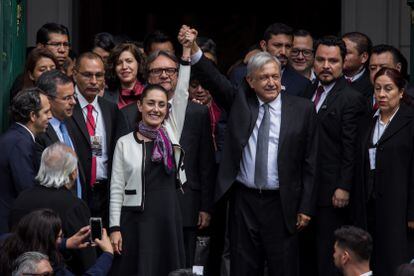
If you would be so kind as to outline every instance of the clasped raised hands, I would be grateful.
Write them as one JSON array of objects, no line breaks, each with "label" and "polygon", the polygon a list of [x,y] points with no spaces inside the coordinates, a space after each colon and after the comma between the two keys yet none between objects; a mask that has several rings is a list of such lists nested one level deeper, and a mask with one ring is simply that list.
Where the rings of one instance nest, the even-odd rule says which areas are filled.
[{"label": "clasped raised hands", "polygon": [[193,29],[186,25],[182,25],[177,38],[180,44],[181,44],[186,48],[192,48],[194,44],[198,34],[197,30]]}]

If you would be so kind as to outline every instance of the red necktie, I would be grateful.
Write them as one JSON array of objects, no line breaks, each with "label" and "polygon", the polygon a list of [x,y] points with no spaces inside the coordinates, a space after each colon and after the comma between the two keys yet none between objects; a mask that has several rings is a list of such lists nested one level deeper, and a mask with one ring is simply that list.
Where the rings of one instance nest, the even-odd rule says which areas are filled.
[{"label": "red necktie", "polygon": [[315,108],[316,108],[320,100],[321,96],[324,91],[324,89],[322,85],[321,85],[317,88],[315,97],[314,102]]},{"label": "red necktie", "polygon": [[[93,111],[94,107],[91,105],[89,104],[86,106],[87,110],[87,117],[86,124],[88,132],[90,136],[90,137],[95,136],[95,131],[96,127],[95,120],[93,115]],[[91,170],[91,174],[90,185],[92,186],[95,184],[96,180],[97,167],[96,160],[96,156],[92,156]]]},{"label": "red necktie", "polygon": [[352,84],[352,78],[345,78],[348,83],[348,84]]}]

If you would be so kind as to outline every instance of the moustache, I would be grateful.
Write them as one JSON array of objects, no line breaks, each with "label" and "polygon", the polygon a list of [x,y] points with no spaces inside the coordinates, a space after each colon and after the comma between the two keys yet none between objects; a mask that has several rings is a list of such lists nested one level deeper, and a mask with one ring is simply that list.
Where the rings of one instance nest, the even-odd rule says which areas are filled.
[{"label": "moustache", "polygon": [[324,70],[319,73],[321,74],[326,74],[333,75],[331,74],[333,73],[328,70]]}]

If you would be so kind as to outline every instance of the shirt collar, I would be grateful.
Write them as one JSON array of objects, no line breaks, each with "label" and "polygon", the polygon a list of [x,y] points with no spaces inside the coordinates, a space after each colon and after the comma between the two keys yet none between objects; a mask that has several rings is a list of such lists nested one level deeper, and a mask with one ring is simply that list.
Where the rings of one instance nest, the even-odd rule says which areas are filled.
[{"label": "shirt collar", "polygon": [[364,66],[363,66],[361,70],[355,75],[351,77],[349,77],[345,76],[346,79],[350,79],[352,83],[353,82],[357,80],[364,74],[365,70],[366,70]]},{"label": "shirt collar", "polygon": [[[273,101],[269,102],[268,103],[270,108],[274,109],[275,111],[281,103],[281,91],[278,96]],[[260,108],[265,102],[264,102],[258,97],[257,96],[259,103]]]},{"label": "shirt collar", "polygon": [[79,104],[82,109],[86,107],[89,104],[91,104],[94,108],[96,110],[98,109],[96,108],[98,103],[98,96],[96,96],[92,103],[89,103],[85,98],[80,92],[78,87],[76,85],[75,87],[75,91]]},{"label": "shirt collar", "polygon": [[35,137],[31,130],[25,125],[21,123],[17,122],[16,123],[21,126],[29,132],[33,140],[34,141],[35,141]]},{"label": "shirt collar", "polygon": [[[378,108],[375,113],[374,112],[373,118],[376,116],[378,116],[379,119],[380,117],[379,118],[380,114],[380,109]],[[394,117],[395,116],[399,109],[399,106],[390,118],[389,122],[391,122],[391,121]]]},{"label": "shirt collar", "polygon": [[58,128],[59,129],[61,122],[61,121],[54,117],[51,117],[53,118],[49,120],[49,122],[54,128]]},{"label": "shirt collar", "polygon": [[323,86],[325,94],[326,93],[330,92],[330,91],[336,83],[336,82],[337,81],[333,82],[327,85],[322,85],[319,81],[318,83],[318,87],[321,86]]},{"label": "shirt collar", "polygon": [[372,274],[373,276],[372,271],[368,271],[368,272],[362,274],[359,276],[372,276]]}]

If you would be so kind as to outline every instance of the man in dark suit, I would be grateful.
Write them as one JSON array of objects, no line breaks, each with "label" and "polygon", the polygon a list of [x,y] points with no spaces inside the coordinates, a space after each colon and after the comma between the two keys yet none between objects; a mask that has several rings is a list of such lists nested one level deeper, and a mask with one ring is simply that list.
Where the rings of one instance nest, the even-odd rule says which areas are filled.
[{"label": "man in dark suit", "polygon": [[[89,224],[90,213],[89,209],[84,201],[76,197],[71,191],[75,185],[78,173],[77,164],[78,163],[75,152],[69,147],[61,143],[55,143],[45,149],[41,159],[40,168],[36,178],[40,184],[24,191],[17,197],[12,208],[10,218],[10,224],[11,228],[19,223],[22,217],[37,209],[41,209],[46,208],[55,211],[59,216],[62,222],[62,231],[65,237],[70,237],[77,233],[81,228]],[[68,264],[71,271],[77,275],[81,274],[94,264],[96,260],[96,254],[94,248],[90,247],[83,249],[75,250],[67,252],[71,257]]]},{"label": "man in dark suit", "polygon": [[323,38],[316,43],[314,70],[318,80],[313,89],[307,93],[307,97],[313,101],[318,114],[319,134],[319,158],[317,179],[318,187],[318,193],[316,227],[317,252],[319,275],[334,275],[335,268],[332,262],[332,245],[334,241],[334,230],[349,222],[349,212],[347,207],[349,200],[349,195],[354,179],[354,167],[358,133],[358,122],[366,113],[366,101],[362,94],[350,87],[342,75],[342,70],[346,52],[346,46],[340,38],[330,36]]},{"label": "man in dark suit", "polygon": [[75,90],[77,102],[74,108],[72,117],[67,122],[69,128],[73,135],[75,145],[82,168],[85,174],[87,200],[92,216],[102,217],[105,226],[108,222],[109,198],[109,178],[111,171],[110,163],[117,138],[126,133],[125,119],[115,104],[108,102],[97,95],[103,89],[105,72],[103,62],[99,55],[89,52],[85,52],[76,61],[74,72],[74,78],[76,83]]},{"label": "man in dark suit", "polygon": [[[304,94],[304,92],[310,85],[310,81],[301,75],[287,63],[292,48],[293,38],[293,29],[290,27],[282,23],[273,23],[265,31],[263,38],[260,42],[260,46],[262,50],[267,52],[276,57],[280,61],[282,68],[282,76],[281,83],[284,87],[287,94],[300,96]],[[236,83],[241,84],[243,80],[240,80]],[[243,79],[246,75],[242,75]]]},{"label": "man in dark suit", "polygon": [[[71,79],[59,70],[53,70],[44,73],[41,75],[36,84],[38,88],[45,92],[49,99],[51,107],[52,117],[46,132],[36,137],[36,145],[37,159],[40,161],[43,150],[50,145],[59,142],[65,143],[76,152],[72,136],[69,132],[65,121],[72,116],[74,107],[76,103],[74,85]],[[84,174],[83,172],[79,174],[83,177],[78,177],[74,187],[74,193],[80,198],[85,198],[86,194],[81,192],[86,192]]]},{"label": "man in dark suit", "polygon": [[[261,52],[252,57],[248,63],[246,80],[236,92],[229,80],[224,77],[211,62],[202,55],[198,62],[193,67],[197,74],[201,84],[209,90],[217,103],[229,113],[226,137],[215,190],[215,201],[221,199],[227,194],[230,198],[229,223],[231,275],[263,275],[264,264],[266,260],[270,275],[298,275],[298,248],[297,231],[304,228],[310,220],[313,213],[315,189],[314,183],[317,143],[316,116],[313,106],[308,100],[281,93],[281,64],[272,54]],[[193,51],[198,52],[197,45]]]},{"label": "man in dark suit", "polygon": [[342,38],[346,46],[347,52],[344,63],[343,67],[343,71],[345,78],[350,84],[350,86],[359,92],[363,94],[367,99],[371,99],[373,94],[373,87],[370,80],[368,66],[370,54],[372,46],[372,42],[368,36],[362,33],[358,32],[350,32],[343,35]]},{"label": "man in dark suit", "polygon": [[[181,135],[180,144],[183,148],[185,152],[184,167],[188,181],[184,185],[184,193],[179,192],[179,200],[183,217],[184,235],[186,250],[186,266],[192,266],[193,262],[197,230],[197,228],[201,230],[209,226],[212,201],[212,192],[214,187],[215,175],[215,169],[214,148],[210,128],[210,119],[207,107],[193,102],[188,102],[183,130]],[[171,74],[165,70],[169,68],[177,69],[178,65],[178,61],[176,57],[168,52],[160,51],[156,51],[147,58],[147,69],[148,83],[153,84],[160,84],[168,91],[170,100],[173,100],[174,92],[178,81],[177,71]],[[138,109],[136,104],[132,104],[122,109],[129,124],[130,130],[134,130],[138,119]]]},{"label": "man in dark suit", "polygon": [[16,95],[12,102],[11,109],[11,114],[15,123],[0,137],[0,147],[2,150],[0,157],[0,177],[1,181],[0,190],[0,235],[9,231],[8,225],[9,213],[15,198],[24,190],[35,185],[35,173],[36,168],[35,159],[35,137],[40,134],[46,131],[48,125],[48,121],[51,117],[49,100],[39,88],[31,88],[22,91]]}]

